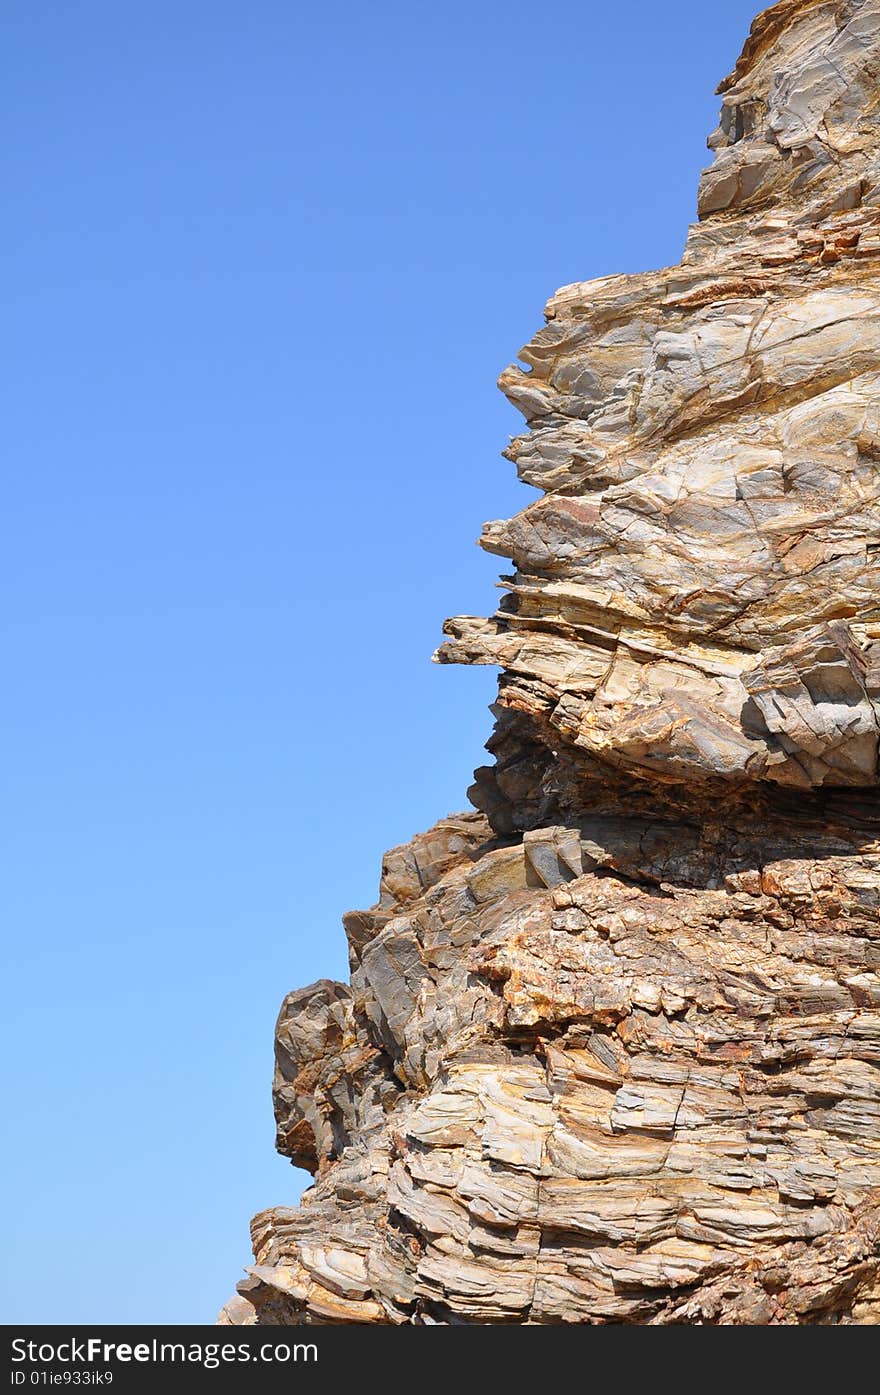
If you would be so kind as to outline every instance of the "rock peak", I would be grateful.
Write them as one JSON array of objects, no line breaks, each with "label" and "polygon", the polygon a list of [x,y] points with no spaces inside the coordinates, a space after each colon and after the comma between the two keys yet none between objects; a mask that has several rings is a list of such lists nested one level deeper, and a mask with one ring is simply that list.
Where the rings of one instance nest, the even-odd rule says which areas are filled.
[{"label": "rock peak", "polygon": [[740,60],[719,88],[723,101],[720,124],[709,141],[717,156],[701,182],[699,204],[701,218],[741,216],[773,206],[794,210],[802,223],[877,201],[880,119],[877,101],[877,80],[880,69],[880,6],[876,0],[783,0],[757,17]]}]

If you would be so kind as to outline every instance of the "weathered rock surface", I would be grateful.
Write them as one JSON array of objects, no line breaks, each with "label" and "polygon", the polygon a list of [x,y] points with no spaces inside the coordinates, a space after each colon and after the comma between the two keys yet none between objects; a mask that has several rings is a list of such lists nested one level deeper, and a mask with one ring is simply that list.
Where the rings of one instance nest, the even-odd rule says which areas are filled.
[{"label": "weathered rock surface", "polygon": [[286,999],[276,1029],[278,1148],[317,1176],[298,1209],[271,1209],[254,1220],[255,1264],[222,1321],[420,1323],[503,1322],[880,1323],[880,0],[784,0],[760,16],[723,94],[722,116],[683,263],[674,269],[565,287],[547,305],[547,322],[500,381],[531,428],[506,453],[543,496],[511,521],[487,524],[482,543],[514,564],[495,616],[450,620],[439,660],[500,666],[492,765],[478,772],[471,798],[480,812],[448,819],[386,857],[378,905],[347,917],[351,984],[321,982]]}]

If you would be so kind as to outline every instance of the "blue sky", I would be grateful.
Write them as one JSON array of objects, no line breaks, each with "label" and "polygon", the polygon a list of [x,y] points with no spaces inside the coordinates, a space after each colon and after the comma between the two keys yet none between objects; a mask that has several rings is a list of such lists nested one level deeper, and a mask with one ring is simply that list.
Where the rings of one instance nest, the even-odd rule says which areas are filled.
[{"label": "blue sky", "polygon": [[153,0],[148,4],[8,0],[0,17],[5,145],[2,548],[2,921],[7,947],[3,1059],[9,1075],[2,1160],[4,1322],[210,1322],[249,1259],[248,1217],[262,1207],[295,1202],[305,1178],[274,1154],[270,1093],[273,1019],[287,989],[348,972],[340,913],[375,899],[382,851],[466,804],[465,790],[490,732],[494,673],[430,665],[444,616],[492,610],[498,562],[473,546],[484,520],[516,512],[530,496],[499,451],[522,424],[493,381],[540,324],[542,305],[559,284],[678,261],[719,103],[712,90],[737,57],[757,0],[528,4],[521,0],[297,4],[294,0]]}]

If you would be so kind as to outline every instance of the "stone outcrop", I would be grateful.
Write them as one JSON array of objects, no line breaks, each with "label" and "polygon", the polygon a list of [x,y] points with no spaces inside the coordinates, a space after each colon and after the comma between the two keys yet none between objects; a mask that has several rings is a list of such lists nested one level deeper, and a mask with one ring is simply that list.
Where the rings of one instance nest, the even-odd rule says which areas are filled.
[{"label": "stone outcrop", "polygon": [[730,78],[684,259],[677,268],[565,287],[548,302],[545,324],[500,381],[530,427],[505,453],[542,496],[512,520],[487,524],[482,545],[512,563],[496,614],[450,620],[438,660],[500,667],[492,757],[469,793],[478,812],[447,819],[385,858],[378,904],[346,916],[351,984],[321,982],[286,999],[276,1030],[278,1148],[317,1177],[298,1208],[265,1211],[252,1225],[256,1261],[223,1321],[385,1323],[878,1323],[880,1315],[880,0],[783,0],[760,16]]}]

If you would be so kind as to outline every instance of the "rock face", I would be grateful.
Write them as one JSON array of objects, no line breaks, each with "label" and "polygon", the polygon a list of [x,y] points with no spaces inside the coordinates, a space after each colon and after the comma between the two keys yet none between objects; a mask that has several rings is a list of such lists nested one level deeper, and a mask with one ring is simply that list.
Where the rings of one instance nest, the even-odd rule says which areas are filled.
[{"label": "rock face", "polygon": [[722,84],[723,108],[685,257],[674,269],[565,287],[547,305],[547,322],[500,381],[530,427],[507,451],[522,478],[544,494],[513,520],[486,525],[482,544],[513,564],[497,614],[449,621],[438,660],[500,667],[492,766],[477,772],[473,813],[445,820],[385,858],[378,905],[346,917],[352,983],[323,982],[287,997],[278,1022],[275,1097],[279,1149],[317,1175],[300,1208],[268,1210],[252,1224],[256,1261],[224,1321],[386,1323],[878,1323],[880,1315],[880,0],[783,0],[758,18],[734,73]]}]

